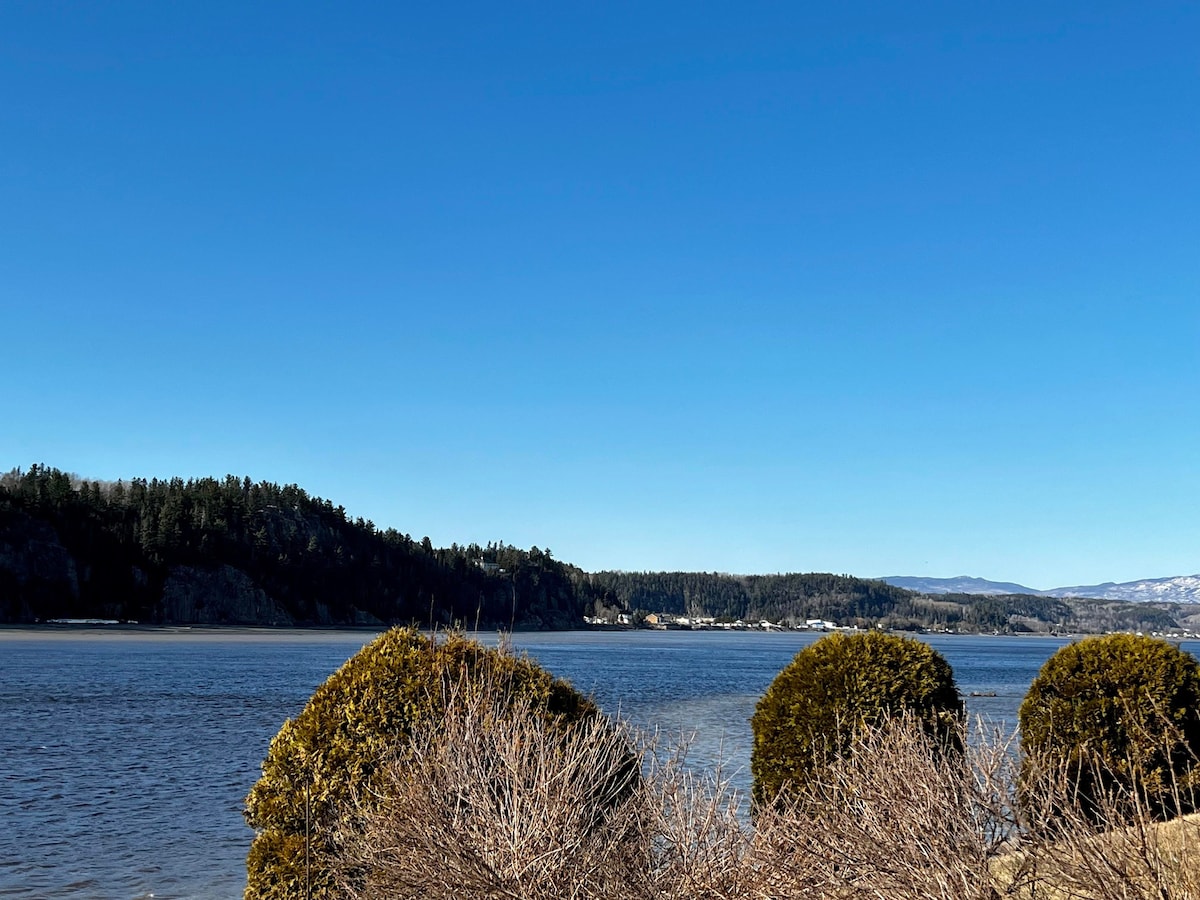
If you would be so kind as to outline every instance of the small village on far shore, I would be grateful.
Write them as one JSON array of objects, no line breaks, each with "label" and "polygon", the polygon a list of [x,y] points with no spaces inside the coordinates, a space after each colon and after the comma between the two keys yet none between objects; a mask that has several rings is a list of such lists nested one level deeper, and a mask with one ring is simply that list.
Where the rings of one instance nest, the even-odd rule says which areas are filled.
[{"label": "small village on far shore", "polygon": [[642,628],[654,630],[747,630],[770,631],[862,631],[857,625],[841,626],[834,622],[822,619],[808,619],[801,623],[777,623],[764,619],[754,622],[747,622],[741,619],[733,620],[709,616],[687,616],[668,613],[653,613],[645,614],[621,612],[614,617],[596,616],[584,616],[583,620],[589,627],[614,629],[629,628]]},{"label": "small village on far shore", "polygon": [[[776,632],[857,632],[869,630],[857,624],[840,625],[832,621],[815,618],[798,621],[772,622],[764,618],[756,622],[707,616],[688,616],[669,613],[639,613],[623,612],[613,616],[584,616],[583,621],[588,628],[604,630],[710,630]],[[1168,631],[1143,632],[1139,630],[1094,632],[1108,634],[1115,633],[1146,634],[1172,641],[1200,640],[1200,633],[1187,629],[1173,629]],[[912,630],[924,634],[988,634],[997,635],[1014,633],[995,631],[982,632],[936,626]],[[1083,636],[1091,632],[1077,632],[1057,629],[1048,631],[1027,631],[1015,633],[1033,636],[1069,638]],[[873,627],[885,631],[896,631],[880,622]]]}]

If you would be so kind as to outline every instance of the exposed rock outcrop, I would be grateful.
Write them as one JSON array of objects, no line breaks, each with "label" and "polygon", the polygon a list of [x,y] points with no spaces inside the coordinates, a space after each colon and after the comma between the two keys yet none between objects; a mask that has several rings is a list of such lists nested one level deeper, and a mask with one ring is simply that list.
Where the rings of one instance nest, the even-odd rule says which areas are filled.
[{"label": "exposed rock outcrop", "polygon": [[163,622],[185,624],[224,625],[294,625],[292,618],[243,572],[229,565],[224,565],[214,569],[202,569],[186,566],[176,566],[170,572],[162,589],[161,614]]},{"label": "exposed rock outcrop", "polygon": [[31,602],[36,602],[39,608],[48,608],[62,614],[69,614],[73,603],[79,600],[80,593],[79,576],[76,561],[61,543],[53,527],[18,511],[7,510],[0,512],[0,621],[27,621],[34,617]]}]

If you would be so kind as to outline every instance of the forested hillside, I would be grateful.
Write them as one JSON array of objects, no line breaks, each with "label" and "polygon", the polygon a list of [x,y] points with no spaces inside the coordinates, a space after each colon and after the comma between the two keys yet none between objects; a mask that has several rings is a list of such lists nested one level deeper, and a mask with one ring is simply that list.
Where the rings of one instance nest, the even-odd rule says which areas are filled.
[{"label": "forested hillside", "polygon": [[793,625],[813,618],[862,627],[1018,632],[1025,631],[1166,630],[1181,622],[1200,627],[1200,616],[1175,606],[1008,595],[922,595],[877,581],[823,573],[740,576],[699,572],[585,572],[535,547],[525,551],[502,543],[434,546],[429,541],[347,515],[344,509],[297,487],[234,477],[98,483],[41,465],[0,475],[0,624],[72,618],[118,619],[150,624],[343,625],[392,623],[493,628],[579,628],[584,616],[641,611]]},{"label": "forested hillside", "polygon": [[579,623],[582,613],[568,568],[536,548],[524,551],[506,545],[433,547],[427,538],[418,541],[393,529],[379,530],[369,521],[348,518],[343,510],[296,487],[237,478],[99,483],[75,479],[56,469],[37,466],[0,477],[0,621],[93,617],[135,620],[142,623],[287,624],[461,623],[489,627],[563,627]]},{"label": "forested hillside", "polygon": [[596,609],[636,609],[757,622],[762,619],[803,623],[808,618],[821,618],[844,624],[874,624],[885,618],[912,618],[917,594],[876,581],[823,573],[741,576],[715,573],[664,572],[660,573],[601,572],[584,576],[583,592]]},{"label": "forested hillside", "polygon": [[863,627],[883,626],[889,629],[1016,633],[1096,633],[1108,631],[1169,631],[1182,626],[1194,631],[1200,624],[1200,608],[1178,604],[1156,604],[1084,599],[1062,599],[1028,595],[919,594],[878,581],[822,573],[746,576],[710,573],[601,572],[580,575],[589,613],[613,616],[620,611],[667,612],[687,616],[715,616],[721,619],[796,624],[814,618]]}]

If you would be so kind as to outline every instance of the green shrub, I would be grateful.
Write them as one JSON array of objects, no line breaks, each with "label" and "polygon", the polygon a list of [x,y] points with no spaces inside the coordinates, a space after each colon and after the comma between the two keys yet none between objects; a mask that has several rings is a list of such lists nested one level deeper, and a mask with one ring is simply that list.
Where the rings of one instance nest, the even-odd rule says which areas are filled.
[{"label": "green shrub", "polygon": [[1197,754],[1200,750],[1200,666],[1194,657],[1164,640],[1122,633],[1085,639],[1060,648],[1042,667],[1019,710],[1024,784],[1027,790],[1033,778],[1057,775],[1066,779],[1067,789],[1097,824],[1114,810],[1113,800],[1136,799],[1158,819],[1197,809],[1194,794],[1200,780]]},{"label": "green shrub", "polygon": [[525,658],[486,648],[455,633],[436,641],[412,629],[392,629],[363,648],[323,683],[297,717],[286,722],[272,741],[259,778],[246,800],[245,819],[257,832],[247,859],[247,900],[321,900],[338,896],[334,867],[337,851],[334,835],[352,818],[355,799],[369,801],[389,760],[398,757],[417,734],[439,727],[449,698],[486,687],[512,699],[524,698],[549,727],[564,727],[600,714],[590,701]]},{"label": "green shrub", "polygon": [[803,649],[772,683],[758,703],[752,720],[753,742],[751,761],[754,803],[773,800],[792,782],[802,781],[850,748],[855,734],[867,725],[876,725],[892,715],[911,715],[944,746],[961,746],[959,734],[963,705],[950,667],[941,654],[922,641],[876,632],[857,634],[832,634]]}]

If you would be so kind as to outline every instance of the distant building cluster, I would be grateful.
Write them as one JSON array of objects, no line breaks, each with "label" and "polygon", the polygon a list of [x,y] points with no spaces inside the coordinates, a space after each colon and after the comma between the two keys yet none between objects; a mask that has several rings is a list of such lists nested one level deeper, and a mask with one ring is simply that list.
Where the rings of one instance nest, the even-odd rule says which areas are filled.
[{"label": "distant building cluster", "polygon": [[748,622],[741,619],[733,620],[720,620],[712,616],[688,616],[666,613],[651,613],[640,618],[631,613],[620,613],[615,616],[583,616],[585,624],[592,626],[627,627],[644,627],[654,629],[710,629],[776,631],[815,631],[858,630],[854,627],[844,628],[831,621],[822,619],[807,619],[802,623],[796,622],[778,623],[763,619],[756,622]]}]

